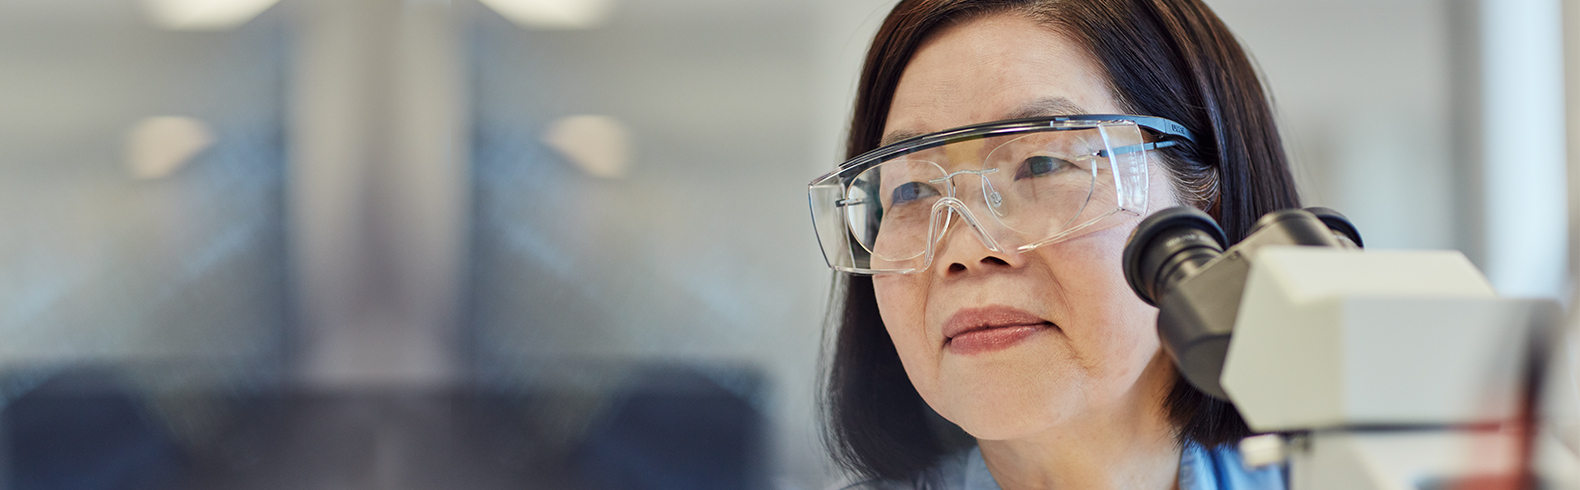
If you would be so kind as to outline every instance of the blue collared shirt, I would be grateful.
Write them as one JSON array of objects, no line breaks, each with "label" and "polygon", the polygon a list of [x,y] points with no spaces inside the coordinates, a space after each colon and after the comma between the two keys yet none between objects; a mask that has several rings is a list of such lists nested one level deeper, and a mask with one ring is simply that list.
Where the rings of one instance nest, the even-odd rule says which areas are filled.
[{"label": "blue collared shirt", "polygon": [[[1182,450],[1178,478],[1179,490],[1285,490],[1286,484],[1283,468],[1275,466],[1254,470],[1245,468],[1237,450],[1227,447],[1211,450],[1190,442]],[[884,490],[908,488],[919,490],[1001,490],[989,471],[979,449],[973,448],[942,461],[911,484],[885,484],[870,482],[851,486],[846,489]]]}]

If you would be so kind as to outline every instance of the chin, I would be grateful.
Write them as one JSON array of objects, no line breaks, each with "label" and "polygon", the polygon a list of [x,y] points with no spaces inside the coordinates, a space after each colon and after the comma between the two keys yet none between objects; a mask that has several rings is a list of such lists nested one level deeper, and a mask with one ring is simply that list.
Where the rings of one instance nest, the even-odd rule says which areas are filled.
[{"label": "chin", "polygon": [[1004,440],[1020,438],[1043,432],[1070,419],[1085,405],[1082,390],[1067,381],[1072,377],[1043,371],[1041,376],[996,376],[959,383],[945,383],[937,400],[924,398],[938,413],[978,439],[991,440]]},{"label": "chin", "polygon": [[1008,440],[1019,439],[1043,432],[1057,425],[1065,417],[1057,410],[1050,410],[1049,407],[1059,405],[1056,403],[996,405],[986,403],[960,410],[957,414],[946,415],[945,418],[956,424],[973,437],[983,440]]}]

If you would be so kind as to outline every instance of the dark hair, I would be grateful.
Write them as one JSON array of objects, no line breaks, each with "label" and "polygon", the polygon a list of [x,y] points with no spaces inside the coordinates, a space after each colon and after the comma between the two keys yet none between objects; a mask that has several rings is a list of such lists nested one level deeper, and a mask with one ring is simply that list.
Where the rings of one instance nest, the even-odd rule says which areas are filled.
[{"label": "dark hair", "polygon": [[[1164,149],[1164,165],[1183,200],[1214,215],[1233,242],[1243,238],[1258,217],[1268,212],[1300,205],[1268,98],[1250,61],[1225,24],[1200,0],[901,0],[883,22],[869,50],[861,75],[847,147],[848,158],[878,147],[896,85],[915,50],[940,27],[998,13],[1019,14],[1043,24],[1085,46],[1106,71],[1113,95],[1126,112],[1166,118],[1180,123],[1196,135],[1197,142]],[[870,277],[840,274],[835,278],[833,321],[839,325],[825,389],[829,445],[840,464],[862,476],[889,479],[911,479],[945,454],[973,441],[958,428],[943,420],[927,406],[910,382],[880,318]],[[1234,442],[1250,433],[1235,407],[1204,395],[1177,376],[1165,403],[1168,417],[1178,430],[1178,438],[1211,447]]]}]

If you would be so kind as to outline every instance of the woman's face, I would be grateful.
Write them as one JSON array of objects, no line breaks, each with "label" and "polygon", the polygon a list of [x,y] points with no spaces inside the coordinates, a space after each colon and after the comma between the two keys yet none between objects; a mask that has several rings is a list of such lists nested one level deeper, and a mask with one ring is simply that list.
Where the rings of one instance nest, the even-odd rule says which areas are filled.
[{"label": "woman's face", "polygon": [[[880,314],[916,389],[934,409],[978,438],[993,440],[1023,438],[1068,422],[1143,410],[1161,413],[1159,402],[1172,374],[1153,328],[1157,311],[1137,299],[1123,279],[1120,259],[1127,235],[1140,220],[1131,221],[1016,255],[989,251],[971,231],[955,225],[942,240],[931,267],[922,273],[878,275],[873,278]],[[1110,92],[1104,72],[1085,50],[1051,29],[1016,15],[995,15],[952,26],[938,32],[917,51],[898,84],[885,127],[886,142],[893,136],[927,133],[959,126],[1017,117],[1079,113],[1112,114],[1123,113]],[[1149,209],[1158,210],[1176,201],[1159,167],[1152,163]]]}]

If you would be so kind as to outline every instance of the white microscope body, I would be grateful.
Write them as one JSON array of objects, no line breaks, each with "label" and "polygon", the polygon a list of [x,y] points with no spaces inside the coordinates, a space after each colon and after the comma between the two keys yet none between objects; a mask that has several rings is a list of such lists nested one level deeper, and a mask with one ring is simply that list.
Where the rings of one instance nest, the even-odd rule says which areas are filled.
[{"label": "white microscope body", "polygon": [[1461,488],[1479,478],[1520,470],[1527,442],[1509,422],[1518,420],[1525,405],[1531,338],[1537,327],[1556,320],[1556,303],[1502,298],[1461,253],[1449,251],[1366,251],[1316,247],[1272,246],[1255,252],[1221,379],[1224,390],[1256,432],[1309,432],[1293,441],[1289,453],[1291,489],[1390,489]]},{"label": "white microscope body", "polygon": [[1240,446],[1247,465],[1286,464],[1292,490],[1415,490],[1477,488],[1580,488],[1580,465],[1574,431],[1580,420],[1571,357],[1559,329],[1560,311],[1556,301],[1501,298],[1463,254],[1453,251],[1362,251],[1358,234],[1342,215],[1325,209],[1279,211],[1264,217],[1244,240],[1226,249],[1222,232],[1207,214],[1177,207],[1155,214],[1140,225],[1126,250],[1125,275],[1140,298],[1160,307],[1158,331],[1182,375],[1204,393],[1234,402],[1253,432],[1268,434],[1247,439]]}]

